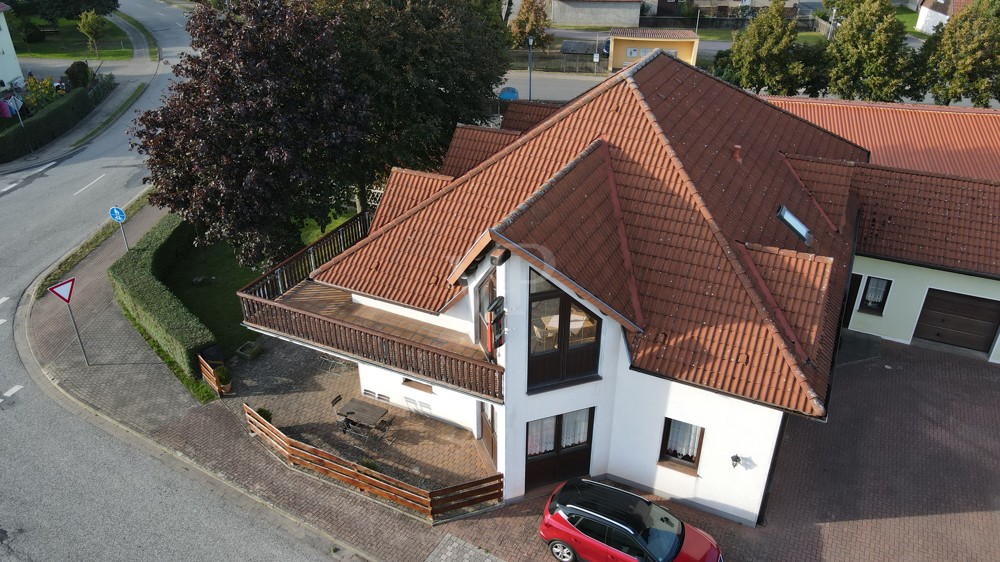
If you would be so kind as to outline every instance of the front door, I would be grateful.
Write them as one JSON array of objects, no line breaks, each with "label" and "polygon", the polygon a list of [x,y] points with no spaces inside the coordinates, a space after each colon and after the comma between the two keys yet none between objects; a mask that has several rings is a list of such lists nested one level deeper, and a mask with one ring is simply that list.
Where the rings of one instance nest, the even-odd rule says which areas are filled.
[{"label": "front door", "polygon": [[592,441],[594,408],[587,408],[528,422],[527,427],[527,457],[525,471],[525,485],[527,489],[577,476],[589,475]]}]

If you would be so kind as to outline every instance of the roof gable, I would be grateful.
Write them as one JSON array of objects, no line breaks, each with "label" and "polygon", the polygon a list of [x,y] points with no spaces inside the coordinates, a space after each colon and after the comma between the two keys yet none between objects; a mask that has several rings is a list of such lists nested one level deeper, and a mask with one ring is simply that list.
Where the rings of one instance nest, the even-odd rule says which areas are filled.
[{"label": "roof gable", "polygon": [[491,230],[495,238],[504,246],[512,249],[565,284],[578,287],[580,296],[621,324],[636,329],[641,329],[643,321],[635,279],[632,275],[631,256],[625,234],[609,152],[606,144],[598,139],[526,201]]},{"label": "roof gable", "polygon": [[376,231],[451,182],[453,177],[398,168],[392,168],[389,177],[369,230]]},{"label": "roof gable", "polygon": [[502,125],[504,129],[516,131],[526,131],[552,115],[563,106],[545,103],[519,100],[515,100],[510,102],[503,116]]}]

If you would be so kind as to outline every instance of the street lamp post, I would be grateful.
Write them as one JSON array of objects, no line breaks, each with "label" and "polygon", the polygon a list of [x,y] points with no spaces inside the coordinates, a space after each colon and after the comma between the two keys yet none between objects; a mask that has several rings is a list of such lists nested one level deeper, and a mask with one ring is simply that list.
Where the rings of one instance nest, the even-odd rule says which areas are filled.
[{"label": "street lamp post", "polygon": [[528,39],[529,55],[528,67],[529,73],[529,101],[533,100],[532,99],[532,68],[533,62],[532,49],[534,42],[534,37],[529,35]]}]

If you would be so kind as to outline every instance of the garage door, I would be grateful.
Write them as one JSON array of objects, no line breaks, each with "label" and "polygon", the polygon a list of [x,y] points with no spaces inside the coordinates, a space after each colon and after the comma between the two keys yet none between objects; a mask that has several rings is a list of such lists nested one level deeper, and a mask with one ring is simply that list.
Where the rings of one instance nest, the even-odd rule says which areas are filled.
[{"label": "garage door", "polygon": [[1000,301],[986,299],[933,289],[929,289],[919,318],[914,337],[985,352],[989,352],[1000,326]]}]

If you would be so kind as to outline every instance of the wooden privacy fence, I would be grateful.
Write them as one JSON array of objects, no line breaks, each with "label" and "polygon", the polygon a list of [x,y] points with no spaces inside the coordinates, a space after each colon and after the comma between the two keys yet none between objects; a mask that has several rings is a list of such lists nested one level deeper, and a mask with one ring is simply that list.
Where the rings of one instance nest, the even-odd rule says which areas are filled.
[{"label": "wooden privacy fence", "polygon": [[250,430],[259,436],[291,464],[307,468],[418,512],[427,517],[433,522],[445,519],[444,515],[460,509],[502,499],[502,473],[496,475],[433,491],[424,490],[288,437],[244,403],[243,407]]},{"label": "wooden privacy fence", "polygon": [[222,366],[221,362],[210,361],[205,359],[200,353],[198,359],[199,366],[202,377],[205,383],[211,388],[221,397],[222,393],[216,376],[215,375],[215,368]]}]

